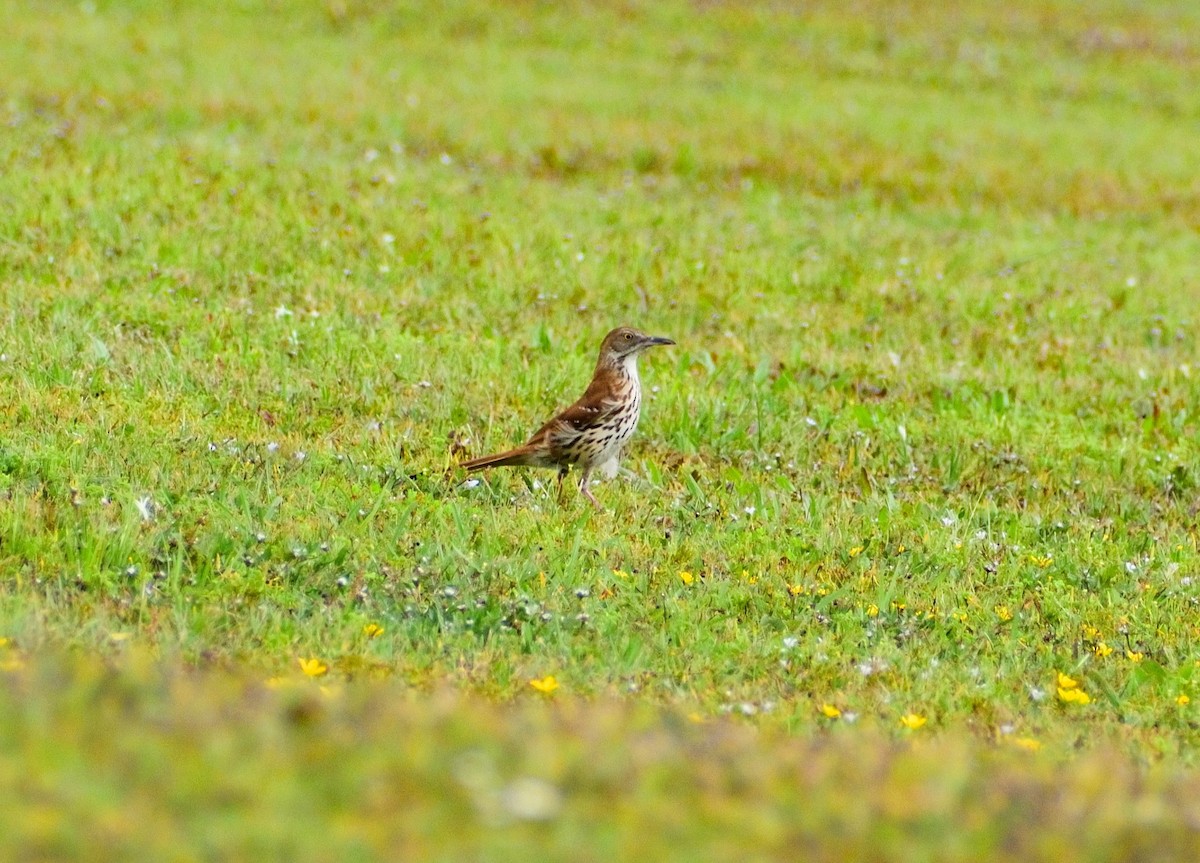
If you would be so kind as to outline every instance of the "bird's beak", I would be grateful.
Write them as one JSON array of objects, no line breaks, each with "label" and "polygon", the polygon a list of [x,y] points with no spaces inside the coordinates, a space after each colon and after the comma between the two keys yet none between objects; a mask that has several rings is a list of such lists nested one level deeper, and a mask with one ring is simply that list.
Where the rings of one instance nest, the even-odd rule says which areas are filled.
[{"label": "bird's beak", "polygon": [[655,336],[657,337],[649,337],[646,343],[650,346],[655,346],[676,345],[675,341],[669,338]]}]

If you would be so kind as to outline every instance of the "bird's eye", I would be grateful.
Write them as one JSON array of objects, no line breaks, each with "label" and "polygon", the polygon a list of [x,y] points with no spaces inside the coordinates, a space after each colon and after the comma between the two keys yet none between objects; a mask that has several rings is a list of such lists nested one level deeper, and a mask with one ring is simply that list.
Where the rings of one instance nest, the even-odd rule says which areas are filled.
[{"label": "bird's eye", "polygon": [[625,340],[630,341],[628,340],[632,340],[633,337],[631,333],[625,333],[624,336]]}]

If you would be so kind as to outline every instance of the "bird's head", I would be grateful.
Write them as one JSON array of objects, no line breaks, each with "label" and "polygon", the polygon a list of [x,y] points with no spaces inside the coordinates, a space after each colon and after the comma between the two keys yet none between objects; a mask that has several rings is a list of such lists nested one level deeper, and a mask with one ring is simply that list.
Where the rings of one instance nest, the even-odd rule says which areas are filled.
[{"label": "bird's head", "polygon": [[668,338],[648,335],[636,329],[629,327],[619,327],[609,332],[602,343],[600,354],[601,361],[607,361],[618,363],[628,358],[633,358],[648,348],[660,345],[675,345],[674,341]]}]

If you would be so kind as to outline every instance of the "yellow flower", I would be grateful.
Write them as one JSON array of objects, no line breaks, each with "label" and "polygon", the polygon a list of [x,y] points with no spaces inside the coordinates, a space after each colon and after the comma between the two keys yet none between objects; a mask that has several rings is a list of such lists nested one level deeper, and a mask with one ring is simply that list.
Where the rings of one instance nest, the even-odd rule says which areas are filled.
[{"label": "yellow flower", "polygon": [[24,662],[22,658],[15,654],[8,654],[0,659],[0,672],[14,672],[19,670],[24,667]]},{"label": "yellow flower", "polygon": [[897,600],[893,600],[891,604],[893,610],[900,611],[904,611],[906,608],[906,603]]},{"label": "yellow flower", "polygon": [[369,623],[363,627],[363,633],[369,638],[374,638],[384,633],[384,628],[375,623]]},{"label": "yellow flower", "polygon": [[917,730],[924,726],[927,722],[927,717],[913,713],[909,713],[899,718],[900,723],[909,730]]},{"label": "yellow flower", "polygon": [[1042,746],[1041,742],[1033,738],[1027,737],[1021,737],[1012,739],[1012,745],[1018,748],[1024,749],[1028,751],[1038,751]]},{"label": "yellow flower", "polygon": [[826,703],[820,706],[819,710],[824,716],[831,719],[835,719],[841,717],[841,711],[836,706]]},{"label": "yellow flower", "polygon": [[625,580],[629,578],[629,573],[623,570],[619,569],[613,569],[612,571],[615,576],[620,579]]},{"label": "yellow flower", "polygon": [[1133,663],[1140,663],[1144,658],[1144,653],[1140,652],[1131,651],[1127,649],[1126,654],[1127,658]]},{"label": "yellow flower", "polygon": [[900,544],[897,549],[897,553],[903,553],[906,551],[906,547],[904,544]]},{"label": "yellow flower", "polygon": [[741,574],[741,579],[748,584],[752,585],[756,584],[759,580],[757,576],[751,577],[747,570],[743,570]]},{"label": "yellow flower", "polygon": [[1185,706],[1190,703],[1190,699],[1188,695],[1180,693],[1175,700],[1177,705],[1181,707]]},{"label": "yellow flower", "polygon": [[693,711],[687,714],[687,719],[694,724],[702,724],[705,722],[705,718],[699,711]]},{"label": "yellow flower", "polygon": [[1090,703],[1090,698],[1087,693],[1080,689],[1068,689],[1059,687],[1057,691],[1058,698],[1065,703],[1071,703],[1083,705]]},{"label": "yellow flower", "polygon": [[6,637],[0,637],[0,648],[7,647],[10,643],[10,639]]},{"label": "yellow flower", "polygon": [[1007,605],[998,605],[994,607],[994,612],[1001,622],[1007,622],[1013,620],[1013,614]]},{"label": "yellow flower", "polygon": [[868,607],[866,611],[867,615],[871,617],[876,617],[879,613],[879,609],[876,604],[872,603]]},{"label": "yellow flower", "polygon": [[537,691],[545,695],[549,695],[559,688],[559,684],[554,675],[548,675],[542,678],[529,680],[529,685]]},{"label": "yellow flower", "polygon": [[960,622],[965,623],[968,621],[969,617],[966,612],[960,612],[953,615],[952,616]]},{"label": "yellow flower", "polygon": [[680,571],[678,575],[681,581],[686,585],[692,585],[695,579],[694,575],[688,571]]},{"label": "yellow flower", "polygon": [[317,677],[326,674],[328,670],[328,666],[319,659],[315,658],[300,659],[299,664],[302,671],[306,676],[313,677]]},{"label": "yellow flower", "polygon": [[1057,688],[1064,690],[1078,689],[1079,685],[1078,681],[1063,673],[1059,672],[1057,675]]},{"label": "yellow flower", "polygon": [[[797,596],[801,595],[805,593],[805,589],[802,585],[792,584],[794,585],[789,585],[788,590],[789,594],[793,596]],[[1200,661],[1197,662],[1200,664]]]},{"label": "yellow flower", "polygon": [[1098,657],[1103,658],[1110,656],[1115,651],[1112,647],[1107,645],[1105,642],[1097,642],[1093,649],[1094,654]]},{"label": "yellow flower", "polygon": [[1030,562],[1039,567],[1044,569],[1050,566],[1052,562],[1052,557],[1048,556],[1031,555],[1029,557]]},{"label": "yellow flower", "polygon": [[856,557],[864,551],[864,546],[860,545],[850,548],[849,550],[849,556],[852,558]]},{"label": "yellow flower", "polygon": [[1100,632],[1097,627],[1087,624],[1082,624],[1081,629],[1082,633],[1085,638],[1091,640],[1096,640],[1099,638]]}]

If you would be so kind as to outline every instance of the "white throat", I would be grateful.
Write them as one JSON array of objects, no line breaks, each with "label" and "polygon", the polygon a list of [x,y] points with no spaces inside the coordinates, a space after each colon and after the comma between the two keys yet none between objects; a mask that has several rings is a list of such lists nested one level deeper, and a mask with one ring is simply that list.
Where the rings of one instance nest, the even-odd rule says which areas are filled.
[{"label": "white throat", "polygon": [[622,358],[621,363],[624,372],[635,385],[640,385],[636,354],[629,354]]}]

